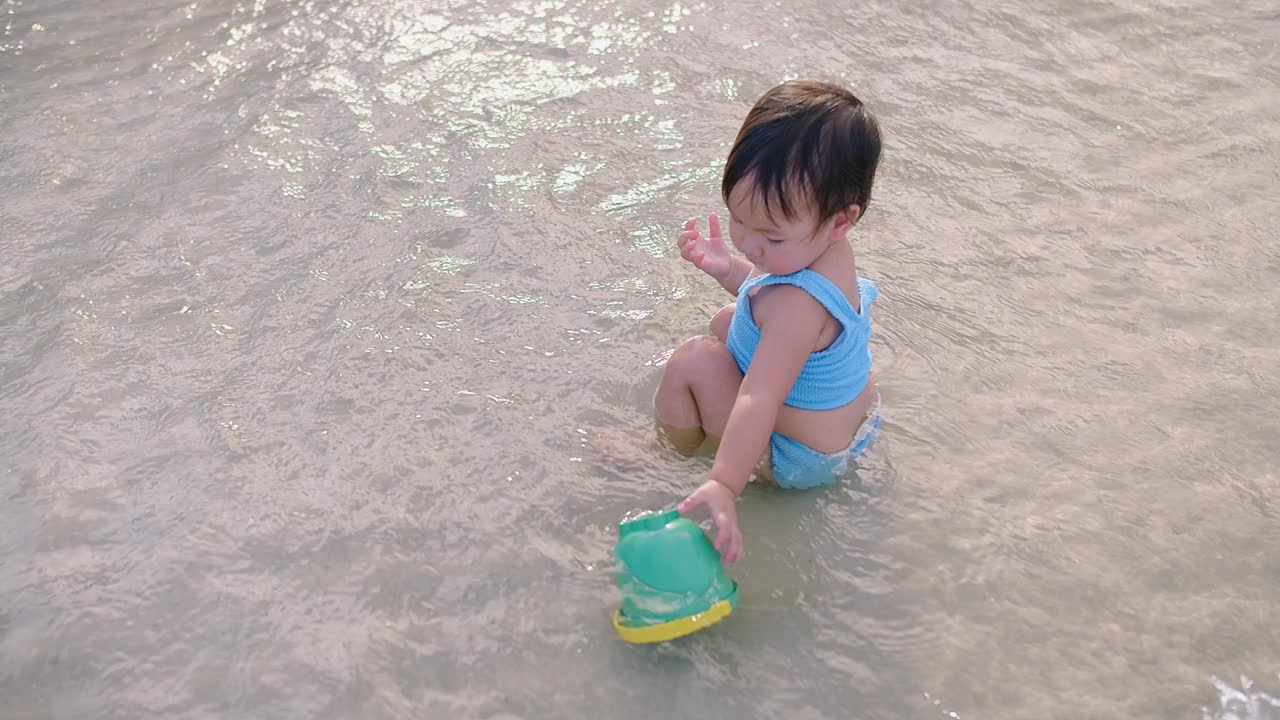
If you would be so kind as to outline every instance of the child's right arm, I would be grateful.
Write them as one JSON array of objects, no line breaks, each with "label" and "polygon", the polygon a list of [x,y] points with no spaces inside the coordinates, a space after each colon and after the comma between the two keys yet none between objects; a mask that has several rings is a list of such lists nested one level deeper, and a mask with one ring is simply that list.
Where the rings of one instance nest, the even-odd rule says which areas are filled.
[{"label": "child's right arm", "polygon": [[753,268],[752,264],[744,258],[731,254],[722,235],[717,214],[713,212],[709,217],[709,236],[702,236],[696,228],[696,218],[688,220],[684,230],[678,237],[677,241],[682,257],[716,280],[729,293],[736,296],[739,288],[749,275]]},{"label": "child's right arm", "polygon": [[818,342],[828,311],[807,291],[794,286],[780,285],[758,304],[756,317],[761,331],[759,342],[738,390],[707,480],[678,506],[679,512],[686,514],[700,507],[707,507],[716,526],[715,546],[726,563],[736,562],[744,546],[734,503],[749,481],[754,468],[768,447],[778,414],[809,356],[809,350]]}]

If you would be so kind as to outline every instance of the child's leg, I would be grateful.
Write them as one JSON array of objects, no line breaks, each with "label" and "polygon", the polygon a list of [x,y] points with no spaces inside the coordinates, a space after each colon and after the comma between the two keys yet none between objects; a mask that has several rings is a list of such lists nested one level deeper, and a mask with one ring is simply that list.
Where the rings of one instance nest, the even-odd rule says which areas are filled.
[{"label": "child's leg", "polygon": [[717,338],[722,342],[727,342],[727,333],[736,308],[736,303],[730,303],[719,310],[713,317],[709,325],[711,334]]},{"label": "child's leg", "polygon": [[660,433],[680,452],[691,453],[702,443],[707,434],[721,437],[744,375],[723,342],[711,336],[698,336],[687,341],[678,348],[667,362],[662,380],[655,397],[655,413]]}]

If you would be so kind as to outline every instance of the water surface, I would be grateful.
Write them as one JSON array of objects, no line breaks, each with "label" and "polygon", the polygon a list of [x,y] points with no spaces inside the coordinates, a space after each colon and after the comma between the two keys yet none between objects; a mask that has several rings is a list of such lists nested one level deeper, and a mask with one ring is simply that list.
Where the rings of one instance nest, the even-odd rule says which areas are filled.
[{"label": "water surface", "polygon": [[[1280,524],[1278,517],[1280,222],[1280,17],[1271,3],[866,3],[843,10],[811,0],[764,3],[282,1],[7,0],[0,7],[0,690],[0,717],[611,718],[1280,717]],[[669,506],[700,481],[708,460],[601,448],[594,437],[646,438],[664,353],[703,327],[727,295],[680,260],[671,243],[682,220],[717,209],[722,159],[750,102],[773,83],[799,76],[845,81],[879,114],[887,143],[873,203],[855,238],[861,271],[880,284],[873,345],[886,412],[886,429],[852,482],[802,495],[752,489],[739,504],[748,555],[732,570],[743,590],[740,611],[713,630],[656,648],[624,646],[611,631],[615,523],[629,510]]]}]

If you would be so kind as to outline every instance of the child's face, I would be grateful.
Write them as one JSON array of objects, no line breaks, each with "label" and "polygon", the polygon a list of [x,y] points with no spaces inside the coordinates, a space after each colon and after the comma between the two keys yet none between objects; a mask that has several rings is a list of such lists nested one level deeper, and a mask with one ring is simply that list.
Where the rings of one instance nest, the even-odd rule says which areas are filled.
[{"label": "child's face", "polygon": [[818,227],[815,211],[810,202],[793,203],[794,217],[787,219],[775,206],[773,218],[769,216],[754,183],[745,178],[733,188],[727,203],[730,214],[730,237],[734,246],[759,269],[770,274],[791,274],[809,266],[828,249],[835,238],[834,227],[837,222],[835,218]]}]

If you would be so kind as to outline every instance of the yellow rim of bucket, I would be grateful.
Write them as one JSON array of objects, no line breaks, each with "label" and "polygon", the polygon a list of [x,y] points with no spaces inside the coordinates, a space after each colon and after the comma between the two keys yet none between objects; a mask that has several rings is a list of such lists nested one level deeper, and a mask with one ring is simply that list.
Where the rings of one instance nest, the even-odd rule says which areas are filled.
[{"label": "yellow rim of bucket", "polygon": [[616,611],[613,624],[621,639],[629,643],[650,643],[670,640],[690,634],[713,624],[728,616],[733,610],[728,600],[720,600],[704,612],[655,625],[639,627],[630,627],[623,623],[621,610]]}]

